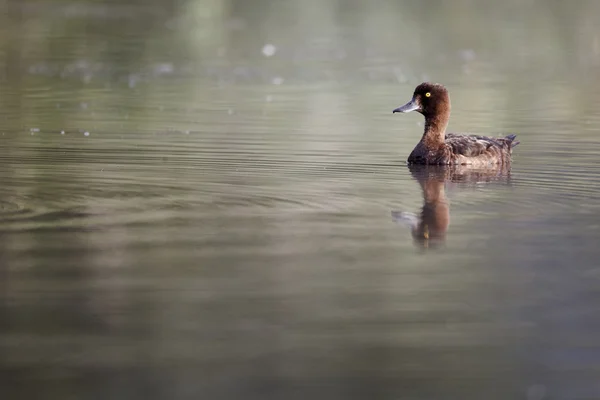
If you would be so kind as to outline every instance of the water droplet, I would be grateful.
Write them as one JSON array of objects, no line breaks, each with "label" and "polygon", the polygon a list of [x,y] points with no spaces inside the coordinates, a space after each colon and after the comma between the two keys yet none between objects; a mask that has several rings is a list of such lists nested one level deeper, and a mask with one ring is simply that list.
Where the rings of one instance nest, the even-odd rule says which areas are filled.
[{"label": "water droplet", "polygon": [[134,88],[136,85],[139,79],[139,77],[133,74],[130,74],[128,78],[128,85],[130,88]]},{"label": "water droplet", "polygon": [[262,49],[262,52],[264,56],[269,57],[273,56],[276,53],[277,49],[274,45],[270,44],[265,44]]},{"label": "water droplet", "polygon": [[171,74],[173,73],[175,68],[174,69],[174,64],[166,62],[168,63],[160,63],[153,66],[153,71],[154,75],[158,75]]},{"label": "water droplet", "polygon": [[469,62],[475,60],[476,56],[476,54],[474,50],[472,49],[464,49],[459,51],[459,57],[465,62]]}]

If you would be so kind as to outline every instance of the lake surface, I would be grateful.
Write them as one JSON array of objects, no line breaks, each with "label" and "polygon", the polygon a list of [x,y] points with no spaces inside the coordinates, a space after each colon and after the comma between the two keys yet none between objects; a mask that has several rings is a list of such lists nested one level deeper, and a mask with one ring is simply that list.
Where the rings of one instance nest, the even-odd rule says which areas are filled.
[{"label": "lake surface", "polygon": [[[295,1],[45,2],[6,0],[0,27],[0,385],[3,398],[84,399],[599,399],[600,391],[600,34],[597,28],[598,3],[482,2],[379,2]],[[407,167],[405,161],[423,131],[420,114],[392,115],[391,110],[409,100],[415,86],[426,79],[447,85],[454,105],[449,130],[495,135],[517,133],[519,141],[511,170],[480,170]]]}]

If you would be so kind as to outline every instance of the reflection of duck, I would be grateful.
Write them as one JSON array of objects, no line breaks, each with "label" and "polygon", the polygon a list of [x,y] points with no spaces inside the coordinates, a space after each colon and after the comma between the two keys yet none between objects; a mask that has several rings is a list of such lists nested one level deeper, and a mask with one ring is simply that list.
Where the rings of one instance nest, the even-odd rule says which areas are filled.
[{"label": "reflection of duck", "polygon": [[505,164],[486,168],[477,168],[470,166],[438,166],[408,165],[414,179],[418,181],[422,189],[424,201],[420,215],[407,212],[392,211],[392,217],[398,222],[405,224],[410,227],[415,244],[425,247],[440,245],[445,241],[447,231],[450,221],[449,204],[445,194],[445,182],[460,183],[476,183],[498,181],[508,181],[510,177],[510,166]]},{"label": "reflection of duck", "polygon": [[483,136],[446,133],[446,128],[448,124],[450,115],[450,100],[448,92],[444,86],[425,82],[416,87],[411,101],[392,111],[404,113],[416,111],[422,114],[425,118],[425,127],[423,136],[408,158],[408,162],[414,164],[453,165],[458,164],[463,165],[486,166],[511,162],[512,149],[520,142],[514,141],[517,135],[510,135],[500,138],[495,138]]}]

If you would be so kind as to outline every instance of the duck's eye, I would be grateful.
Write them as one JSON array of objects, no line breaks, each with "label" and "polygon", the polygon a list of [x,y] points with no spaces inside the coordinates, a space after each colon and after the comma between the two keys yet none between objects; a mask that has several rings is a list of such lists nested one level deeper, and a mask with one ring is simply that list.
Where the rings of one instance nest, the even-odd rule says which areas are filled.
[{"label": "duck's eye", "polygon": [[432,93],[429,92],[425,93],[426,98],[427,97],[430,97],[432,95],[430,94]]}]

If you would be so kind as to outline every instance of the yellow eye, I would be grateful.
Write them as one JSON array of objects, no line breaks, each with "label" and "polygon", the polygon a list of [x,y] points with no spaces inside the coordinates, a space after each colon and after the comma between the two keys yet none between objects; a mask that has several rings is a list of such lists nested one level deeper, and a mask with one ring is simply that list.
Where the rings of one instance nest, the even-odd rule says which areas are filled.
[{"label": "yellow eye", "polygon": [[429,93],[428,91],[425,95],[426,97],[430,97],[431,95],[430,91]]}]

